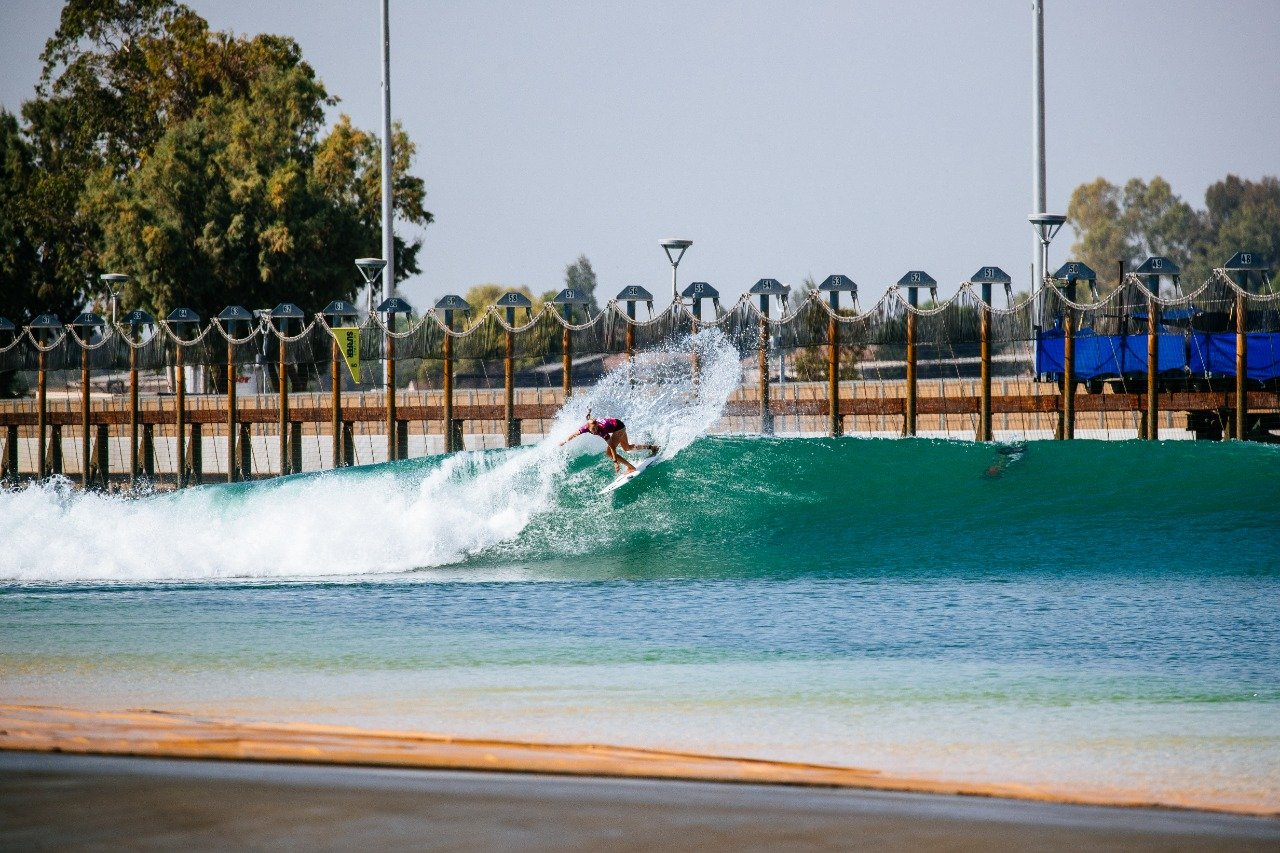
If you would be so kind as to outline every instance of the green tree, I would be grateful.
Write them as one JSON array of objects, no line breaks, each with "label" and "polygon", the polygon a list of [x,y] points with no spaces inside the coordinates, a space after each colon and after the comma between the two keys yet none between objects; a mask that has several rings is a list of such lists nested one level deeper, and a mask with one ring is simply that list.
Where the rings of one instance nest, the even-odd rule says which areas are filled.
[{"label": "green tree", "polygon": [[[84,284],[106,265],[132,275],[125,299],[160,312],[181,303],[208,313],[236,301],[256,308],[286,299],[310,307],[334,297],[352,295],[359,283],[350,262],[380,243],[379,140],[351,126],[345,116],[325,135],[323,108],[333,102],[292,39],[269,35],[245,37],[213,32],[198,14],[171,0],[70,0],[42,56],[45,65],[36,98],[23,106],[36,174],[26,194],[27,231],[40,250],[40,279],[56,299],[68,305],[94,292]],[[409,174],[414,147],[399,127],[394,136],[394,203],[401,220],[423,226],[430,222],[422,180]],[[421,244],[396,238],[397,281],[418,271],[416,256]]]},{"label": "green tree", "polygon": [[1122,191],[1102,178],[1075,188],[1068,210],[1068,219],[1079,238],[1072,248],[1073,257],[1098,270],[1104,290],[1114,286],[1115,279],[1108,273],[1119,259],[1131,270],[1149,255],[1167,255],[1182,267],[1182,279],[1194,288],[1234,253],[1245,249],[1262,254],[1273,261],[1280,257],[1280,180],[1270,176],[1255,182],[1229,175],[1206,190],[1206,208],[1199,212],[1172,192],[1170,185],[1158,176],[1148,183],[1136,178],[1128,181]]},{"label": "green tree", "polygon": [[[588,258],[584,255],[580,255],[577,260],[566,267],[565,276],[565,288],[580,291],[586,295],[590,301],[586,307],[590,316],[595,316],[600,310],[596,295],[597,277]],[[585,318],[580,310],[575,308],[574,314],[576,321],[583,322]]]},{"label": "green tree", "polygon": [[1210,186],[1206,192],[1206,218],[1207,232],[1204,251],[1209,266],[1220,266],[1237,251],[1250,251],[1263,255],[1273,264],[1280,260],[1280,180],[1273,176],[1267,176],[1256,182],[1242,179],[1234,175],[1228,175],[1225,179]]},{"label": "green tree", "polygon": [[35,179],[32,151],[21,135],[16,116],[0,109],[0,317],[5,317],[18,324],[23,324],[44,311],[60,311],[71,307],[59,299],[42,278],[40,267],[40,246],[32,239],[28,195]]}]

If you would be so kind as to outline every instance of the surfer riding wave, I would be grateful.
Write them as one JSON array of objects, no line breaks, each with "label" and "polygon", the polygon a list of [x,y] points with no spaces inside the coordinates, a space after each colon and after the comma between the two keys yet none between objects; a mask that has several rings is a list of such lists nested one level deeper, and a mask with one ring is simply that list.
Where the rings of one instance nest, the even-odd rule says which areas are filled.
[{"label": "surfer riding wave", "polygon": [[642,444],[632,445],[629,441],[624,423],[616,418],[593,419],[591,411],[587,411],[585,423],[574,433],[561,442],[562,446],[582,435],[588,433],[603,438],[606,443],[606,454],[613,460],[615,475],[618,471],[620,465],[626,467],[629,474],[638,470],[628,460],[619,453],[619,449],[624,451],[649,450],[652,457],[659,453],[659,446],[652,444]]}]

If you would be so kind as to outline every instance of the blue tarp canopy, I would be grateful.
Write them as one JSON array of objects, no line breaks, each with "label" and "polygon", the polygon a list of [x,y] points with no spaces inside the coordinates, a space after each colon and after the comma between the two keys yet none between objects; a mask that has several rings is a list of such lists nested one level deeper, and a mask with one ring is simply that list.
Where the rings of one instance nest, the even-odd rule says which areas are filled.
[{"label": "blue tarp canopy", "polygon": [[[1236,335],[1232,333],[1192,333],[1190,344],[1190,367],[1193,373],[1226,376],[1236,376]],[[1280,379],[1280,333],[1251,333],[1246,335],[1247,379],[1260,380]]]},{"label": "blue tarp canopy", "polygon": [[[1147,335],[1097,335],[1087,328],[1075,333],[1073,376],[1082,379],[1140,374],[1147,372]],[[1052,328],[1039,333],[1036,344],[1036,373],[1060,376],[1063,372],[1064,352],[1064,331],[1059,328]],[[1159,334],[1157,338],[1157,373],[1182,371],[1188,364],[1186,341],[1182,334]]]}]

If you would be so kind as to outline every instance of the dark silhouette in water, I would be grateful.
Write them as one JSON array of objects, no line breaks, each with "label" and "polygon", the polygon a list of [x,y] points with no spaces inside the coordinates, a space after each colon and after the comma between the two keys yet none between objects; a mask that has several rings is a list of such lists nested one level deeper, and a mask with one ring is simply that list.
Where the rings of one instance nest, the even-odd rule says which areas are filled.
[{"label": "dark silhouette in water", "polygon": [[996,445],[997,459],[985,471],[983,477],[990,479],[1000,478],[1007,467],[1021,458],[1026,449],[1026,444]]}]

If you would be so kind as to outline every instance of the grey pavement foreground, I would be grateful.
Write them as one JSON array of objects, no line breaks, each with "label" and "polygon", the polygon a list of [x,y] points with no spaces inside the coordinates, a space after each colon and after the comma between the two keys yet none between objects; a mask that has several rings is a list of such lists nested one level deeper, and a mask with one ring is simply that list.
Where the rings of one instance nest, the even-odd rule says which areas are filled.
[{"label": "grey pavement foreground", "polygon": [[751,850],[755,849],[994,850],[1078,849],[1101,850],[1280,850],[1280,821],[1190,811],[1076,806],[983,798],[768,786],[231,762],[0,753],[0,849],[309,849],[546,850]]}]

